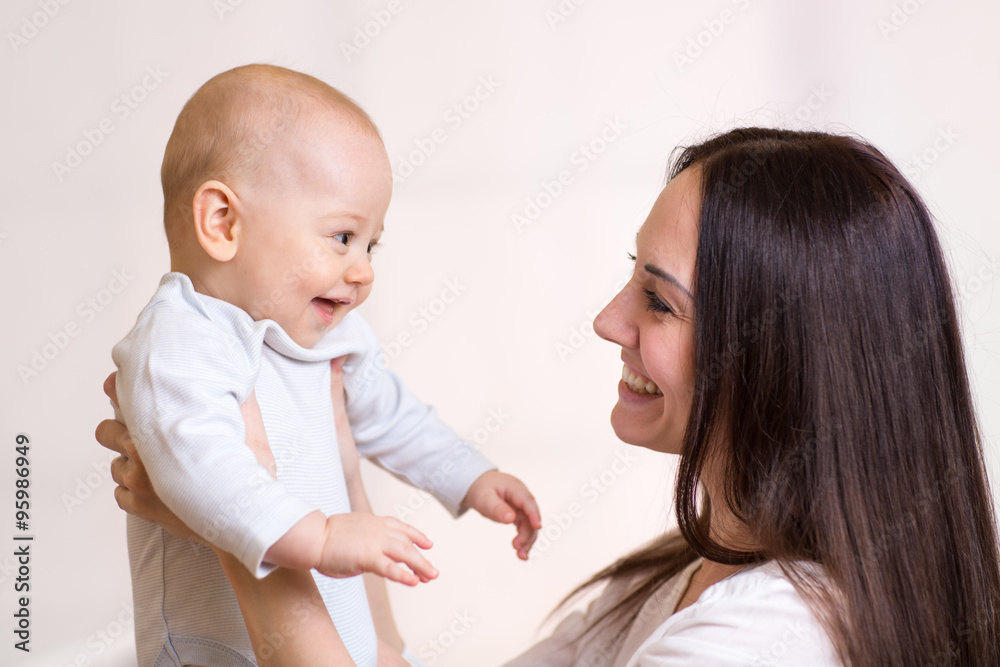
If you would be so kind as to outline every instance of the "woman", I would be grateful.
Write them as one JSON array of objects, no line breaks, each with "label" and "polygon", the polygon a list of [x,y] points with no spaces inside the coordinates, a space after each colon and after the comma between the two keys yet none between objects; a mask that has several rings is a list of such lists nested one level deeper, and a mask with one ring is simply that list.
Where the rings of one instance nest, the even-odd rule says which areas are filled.
[{"label": "woman", "polygon": [[[633,279],[595,320],[595,331],[621,347],[625,369],[611,423],[623,442],[681,456],[674,496],[679,530],[616,562],[580,587],[608,584],[587,611],[570,615],[549,638],[509,665],[600,665],[655,666],[701,664],[1000,665],[1000,573],[997,533],[948,274],[929,213],[913,188],[880,152],[856,138],[747,127],[681,150],[664,189],[638,234]],[[248,610],[248,625],[261,622],[258,611]]]}]

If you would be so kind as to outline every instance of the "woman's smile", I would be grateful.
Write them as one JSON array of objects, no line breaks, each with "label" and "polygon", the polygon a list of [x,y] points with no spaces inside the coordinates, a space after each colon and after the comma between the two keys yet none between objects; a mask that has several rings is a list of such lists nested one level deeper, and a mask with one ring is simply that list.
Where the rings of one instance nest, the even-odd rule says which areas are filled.
[{"label": "woman's smile", "polygon": [[663,396],[662,392],[657,385],[647,378],[631,370],[627,364],[623,364],[623,368],[622,379],[628,390],[634,393],[641,394]]}]

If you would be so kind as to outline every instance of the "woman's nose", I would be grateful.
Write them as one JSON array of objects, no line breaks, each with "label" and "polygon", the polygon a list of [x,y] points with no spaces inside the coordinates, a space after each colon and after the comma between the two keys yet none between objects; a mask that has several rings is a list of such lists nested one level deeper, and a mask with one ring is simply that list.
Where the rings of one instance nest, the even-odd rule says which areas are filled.
[{"label": "woman's nose", "polygon": [[594,321],[594,330],[601,338],[617,344],[624,348],[636,348],[638,344],[638,332],[631,315],[633,305],[630,293],[631,285],[626,285],[598,315]]}]

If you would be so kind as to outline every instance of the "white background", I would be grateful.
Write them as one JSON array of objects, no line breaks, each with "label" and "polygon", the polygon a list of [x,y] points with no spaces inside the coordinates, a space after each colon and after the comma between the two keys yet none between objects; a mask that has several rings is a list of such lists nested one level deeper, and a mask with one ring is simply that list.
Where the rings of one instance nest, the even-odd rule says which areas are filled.
[{"label": "white background", "polygon": [[[159,165],[172,124],[184,101],[211,75],[241,64],[264,61],[308,72],[351,94],[377,121],[397,174],[406,160],[420,165],[397,185],[376,267],[376,288],[364,311],[385,344],[409,333],[408,346],[390,350],[391,366],[460,433],[481,442],[483,453],[530,484],[542,506],[547,529],[533,563],[519,563],[508,544],[513,532],[471,515],[454,522],[432,501],[405,517],[432,537],[440,579],[415,590],[391,587],[399,624],[409,644],[430,663],[446,666],[495,665],[529,645],[546,613],[577,582],[669,525],[673,460],[619,444],[607,423],[620,371],[619,349],[595,338],[587,325],[629,270],[625,255],[659,188],[672,147],[738,124],[755,123],[856,132],[907,167],[938,219],[960,297],[968,353],[995,489],[999,482],[1000,306],[994,305],[1000,249],[997,208],[1000,47],[996,38],[1000,5],[982,0],[796,2],[792,0],[626,1],[505,1],[413,0],[360,2],[196,0],[166,2],[6,0],[0,13],[0,74],[3,83],[0,245],[4,361],[0,370],[0,663],[22,665],[127,665],[133,663],[124,518],[114,503],[104,454],[91,433],[111,412],[100,385],[112,368],[110,347],[127,332],[169,265],[160,212]],[[18,432],[31,437],[31,654],[13,650],[14,439]],[[365,473],[377,511],[393,514],[411,499],[407,488],[373,468]],[[525,214],[530,198],[542,209],[530,224],[517,230],[511,215]],[[544,189],[564,169],[573,179],[553,200]],[[598,140],[610,120],[626,126],[608,145]],[[452,304],[437,302],[450,279],[462,286]],[[468,110],[460,125],[449,111],[457,104]],[[85,154],[62,171],[69,149]],[[596,160],[577,152],[593,141]],[[33,359],[40,372],[21,378]],[[424,325],[421,307],[438,313]]]}]

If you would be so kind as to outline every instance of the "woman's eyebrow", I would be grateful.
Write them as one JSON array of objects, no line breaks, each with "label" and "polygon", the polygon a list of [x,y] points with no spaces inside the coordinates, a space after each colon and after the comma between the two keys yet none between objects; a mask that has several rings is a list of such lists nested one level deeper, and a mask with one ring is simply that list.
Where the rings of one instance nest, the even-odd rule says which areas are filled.
[{"label": "woman's eyebrow", "polygon": [[668,272],[652,264],[648,263],[643,266],[646,271],[654,276],[675,286],[683,292],[689,299],[694,300],[693,296],[684,285]]}]

